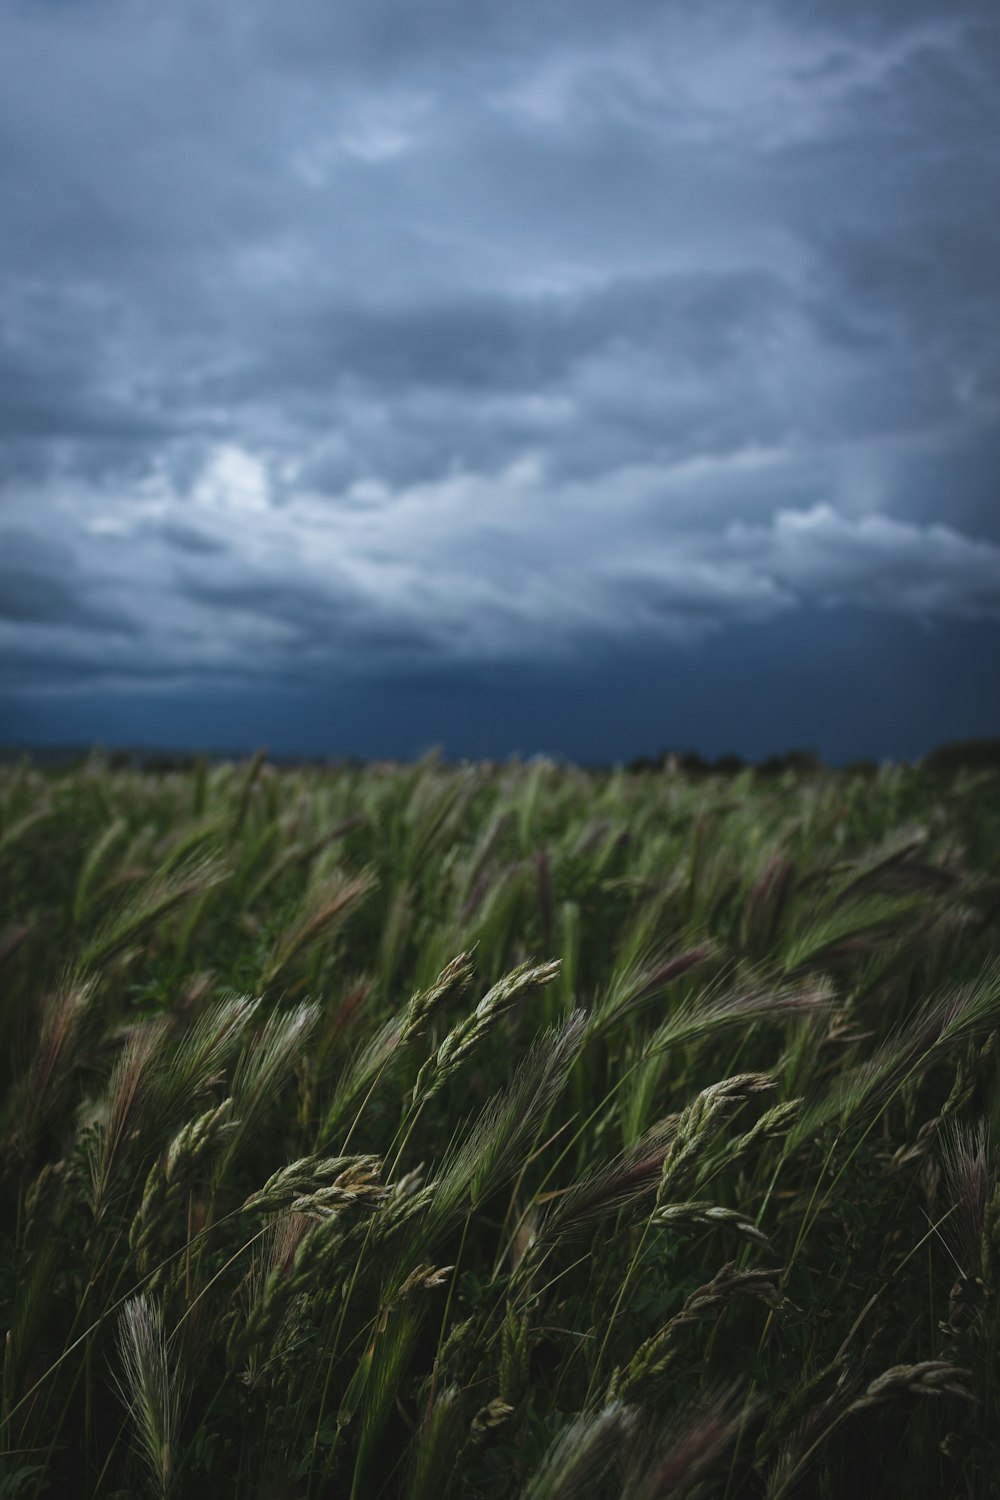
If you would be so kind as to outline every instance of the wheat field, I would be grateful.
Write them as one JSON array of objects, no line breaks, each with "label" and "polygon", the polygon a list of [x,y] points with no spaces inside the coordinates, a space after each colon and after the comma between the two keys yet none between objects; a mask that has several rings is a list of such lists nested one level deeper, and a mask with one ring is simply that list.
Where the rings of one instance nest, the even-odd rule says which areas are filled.
[{"label": "wheat field", "polygon": [[97,755],[70,771],[21,763],[0,769],[0,1014],[3,1078],[0,1328],[3,1350],[0,1496],[211,1496],[434,1500],[842,1496],[1000,1495],[998,1370],[1000,911],[1000,778],[889,765],[873,773],[594,773],[552,764],[274,767],[263,759],[162,771],[114,768]]}]

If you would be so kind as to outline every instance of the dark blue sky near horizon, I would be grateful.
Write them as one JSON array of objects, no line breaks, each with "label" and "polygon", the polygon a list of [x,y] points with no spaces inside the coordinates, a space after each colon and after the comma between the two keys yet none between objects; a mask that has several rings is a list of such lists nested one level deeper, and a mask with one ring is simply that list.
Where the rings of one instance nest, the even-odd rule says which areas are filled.
[{"label": "dark blue sky near horizon", "polygon": [[0,742],[139,744],[300,754],[414,755],[437,743],[453,756],[546,752],[607,762],[669,747],[751,756],[809,744],[831,759],[919,755],[940,741],[1000,733],[1000,18],[993,3],[862,2],[514,0],[502,7],[455,0],[240,1],[0,0]]}]

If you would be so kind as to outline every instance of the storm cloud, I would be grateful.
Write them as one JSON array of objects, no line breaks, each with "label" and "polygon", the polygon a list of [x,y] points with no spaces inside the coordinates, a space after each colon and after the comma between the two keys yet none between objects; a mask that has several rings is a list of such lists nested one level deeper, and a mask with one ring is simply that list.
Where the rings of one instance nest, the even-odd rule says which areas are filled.
[{"label": "storm cloud", "polygon": [[[434,682],[541,671],[567,682],[583,663],[633,661],[636,694],[651,661],[736,660],[747,631],[790,640],[853,640],[851,619],[883,620],[895,661],[903,641],[1000,642],[1000,222],[995,211],[1000,151],[1000,27],[991,4],[669,4],[513,0],[508,6],[252,0],[157,7],[144,0],[82,0],[74,6],[13,4],[0,11],[0,664],[6,736],[30,733],[34,702],[141,689],[129,738],[146,738],[140,700],[236,683],[257,694],[426,695],[426,739],[439,738]],[[985,722],[972,672],[964,708],[941,686],[939,739]],[[507,745],[578,750],[523,720]],[[933,717],[922,703],[905,743],[916,744]],[[791,708],[774,740],[800,738]]]}]

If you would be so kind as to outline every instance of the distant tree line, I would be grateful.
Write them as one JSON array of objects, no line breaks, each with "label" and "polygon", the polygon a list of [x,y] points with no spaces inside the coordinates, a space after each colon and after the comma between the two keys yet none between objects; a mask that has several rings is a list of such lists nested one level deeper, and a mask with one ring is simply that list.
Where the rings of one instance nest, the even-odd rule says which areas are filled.
[{"label": "distant tree line", "polygon": [[[783,753],[773,753],[761,762],[748,761],[734,753],[726,753],[714,760],[708,759],[695,750],[677,751],[663,750],[652,756],[638,757],[629,763],[627,769],[634,772],[661,772],[669,769],[691,776],[731,776],[750,768],[762,776],[776,776],[789,772],[806,775],[815,774],[825,769],[820,753],[815,748],[796,748]],[[1000,771],[1000,737],[948,743],[933,750],[920,759],[924,769],[934,776],[950,776],[960,771]],[[847,773],[874,775],[880,763],[871,758],[852,761],[839,769]]]},{"label": "distant tree line", "polygon": [[[190,772],[199,761],[218,763],[246,759],[246,751],[206,752],[164,750],[156,747],[109,747],[73,746],[56,747],[0,746],[0,763],[27,757],[40,765],[64,768],[85,762],[98,750],[110,770],[133,769],[156,773]],[[776,777],[786,773],[811,776],[827,769],[818,750],[810,747],[771,754],[757,763],[729,751],[713,760],[692,749],[682,750],[662,749],[654,754],[639,756],[626,763],[626,770],[633,773],[674,772],[691,777],[733,776],[749,768],[761,777]],[[960,771],[1000,771],[1000,737],[946,743],[919,759],[924,769],[934,776],[949,777]],[[274,755],[260,752],[272,765],[290,767],[333,765],[362,767],[366,762],[357,756],[314,756]],[[834,769],[854,775],[876,775],[880,762],[870,758],[856,760]],[[591,769],[611,770],[610,765]]]},{"label": "distant tree line", "polygon": [[[762,775],[776,775],[791,771],[801,774],[817,773],[825,768],[819,752],[813,749],[794,749],[782,754],[772,754],[760,763],[748,761],[733,752],[727,752],[714,760],[708,759],[695,750],[676,751],[664,750],[653,756],[638,757],[628,764],[627,769],[633,772],[673,771],[692,776],[716,775],[731,776],[750,768]],[[871,762],[872,767],[876,769],[876,762]]]}]

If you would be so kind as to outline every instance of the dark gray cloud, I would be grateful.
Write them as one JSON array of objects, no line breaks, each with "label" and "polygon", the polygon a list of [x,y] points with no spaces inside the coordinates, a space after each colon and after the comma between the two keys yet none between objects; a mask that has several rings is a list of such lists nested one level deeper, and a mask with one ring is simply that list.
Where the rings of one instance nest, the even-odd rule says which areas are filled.
[{"label": "dark gray cloud", "polygon": [[94,578],[75,576],[75,563],[72,548],[27,531],[9,529],[0,532],[0,621],[28,627],[68,627],[97,632],[114,632],[130,637],[138,633],[136,620],[122,611],[100,603]]},{"label": "dark gray cloud", "polygon": [[916,627],[966,620],[996,629],[1000,582],[1000,233],[995,208],[1000,151],[1000,25],[992,5],[768,0],[764,5],[525,0],[493,7],[443,0],[412,8],[397,0],[150,4],[150,0],[84,0],[72,6],[11,5],[0,14],[0,213],[0,662],[7,681],[30,685],[228,680],[385,680],[388,673],[486,670],[540,656],[568,665],[598,650],[698,649],[756,628],[871,608]]},{"label": "dark gray cloud", "polygon": [[171,548],[184,553],[206,556],[214,556],[225,553],[228,549],[226,541],[221,537],[213,536],[204,531],[175,519],[165,519],[157,523],[153,522],[151,528],[158,539]]},{"label": "dark gray cloud", "polygon": [[279,318],[249,382],[249,391],[269,390],[275,382],[330,390],[345,378],[392,394],[410,389],[536,392],[563,385],[581,363],[621,353],[649,352],[676,366],[714,374],[761,332],[785,301],[779,280],[762,271],[708,271],[616,280],[586,292],[515,295],[468,294],[460,298],[363,306],[363,293],[318,315],[315,307],[292,326]]}]

